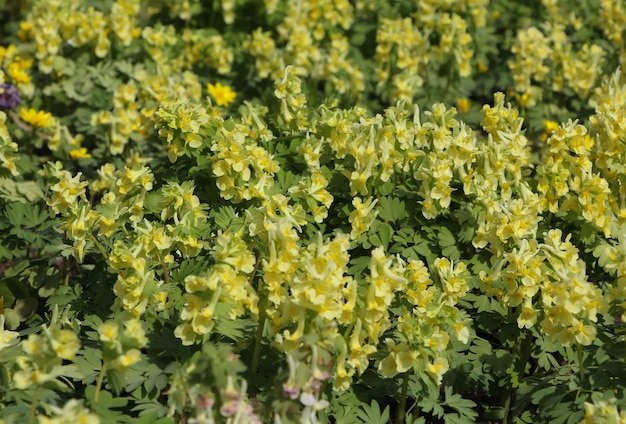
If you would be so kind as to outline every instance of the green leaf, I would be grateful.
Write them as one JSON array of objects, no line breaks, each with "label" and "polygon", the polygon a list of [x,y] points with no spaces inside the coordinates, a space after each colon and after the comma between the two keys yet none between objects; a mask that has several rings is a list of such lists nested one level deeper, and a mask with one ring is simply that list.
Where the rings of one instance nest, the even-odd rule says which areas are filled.
[{"label": "green leaf", "polygon": [[445,403],[448,407],[453,409],[457,411],[460,417],[464,420],[455,422],[466,422],[471,423],[475,422],[475,418],[478,416],[478,412],[473,409],[477,406],[476,403],[468,399],[464,399],[461,395],[457,394],[453,394],[453,388],[450,386],[445,386]]},{"label": "green leaf", "polygon": [[80,350],[74,361],[75,364],[82,375],[82,384],[91,384],[96,381],[102,367],[102,362],[101,360],[102,354],[101,350],[90,347],[85,347]]},{"label": "green leaf", "polygon": [[16,278],[12,277],[0,280],[0,294],[4,299],[4,306],[9,307],[13,306],[17,299],[24,299],[30,297],[30,289],[27,285]]},{"label": "green leaf", "polygon": [[36,182],[30,181],[17,182],[7,178],[0,178],[0,198],[4,198],[8,200],[25,204],[31,204],[44,198],[43,192]]},{"label": "green leaf", "polygon": [[593,243],[596,239],[597,230],[594,225],[584,221],[580,229],[580,238],[583,243],[587,245]]},{"label": "green leaf", "polygon": [[174,418],[168,417],[158,418],[159,416],[158,412],[151,412],[141,416],[133,421],[136,424],[174,424],[175,422]]},{"label": "green leaf", "polygon": [[446,227],[438,227],[440,228],[438,234],[438,242],[440,246],[444,248],[449,246],[453,246],[456,245],[456,241],[454,236],[450,230]]},{"label": "green leaf", "polygon": [[19,318],[20,322],[24,322],[31,318],[37,308],[38,304],[38,299],[31,297],[23,299],[17,300],[13,309],[17,314]]},{"label": "green leaf", "polygon": [[475,230],[473,226],[467,223],[463,225],[462,225],[461,229],[457,232],[457,239],[463,243],[470,243],[474,236]]},{"label": "green leaf", "polygon": [[386,251],[388,251],[390,242],[394,233],[393,229],[390,225],[386,223],[382,223],[378,228],[378,232],[382,246],[385,250]]},{"label": "green leaf", "polygon": [[447,247],[442,250],[442,255],[447,258],[451,260],[455,261],[459,259],[461,255],[456,245],[452,245]]},{"label": "green leaf", "polygon": [[406,210],[405,203],[399,199],[395,197],[381,197],[375,209],[379,211],[378,215],[382,220],[391,222],[395,222],[400,219],[406,217]]},{"label": "green leaf", "polygon": [[423,412],[426,412],[438,418],[442,418],[445,414],[443,407],[441,406],[436,398],[432,398],[428,397],[420,401],[418,404],[421,408]]},{"label": "green leaf", "polygon": [[[121,372],[116,369],[108,368],[106,371],[107,380],[110,386],[116,394],[120,394],[124,388],[126,384],[126,376]],[[105,359],[106,361],[106,354]]]},{"label": "green leaf", "polygon": [[358,412],[358,416],[364,423],[369,424],[384,424],[388,423],[390,410],[389,405],[387,405],[381,413],[380,407],[377,401],[373,399],[368,407],[367,403],[363,405],[361,410]]},{"label": "green leaf", "polygon": [[349,263],[351,265],[348,269],[348,274],[356,277],[362,275],[369,266],[371,260],[370,256],[361,256],[352,258]]},{"label": "green leaf", "polygon": [[213,213],[213,217],[216,223],[222,230],[226,230],[230,228],[236,221],[241,219],[237,214],[233,207],[229,206],[222,206]]}]

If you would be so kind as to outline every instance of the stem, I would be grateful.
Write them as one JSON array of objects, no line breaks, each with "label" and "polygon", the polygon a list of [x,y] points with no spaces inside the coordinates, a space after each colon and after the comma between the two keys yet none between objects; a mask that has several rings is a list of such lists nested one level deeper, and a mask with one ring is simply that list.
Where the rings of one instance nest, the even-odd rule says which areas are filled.
[{"label": "stem", "polygon": [[163,272],[164,280],[165,284],[169,284],[169,271],[167,265],[163,260],[159,253],[158,258],[161,263]]},{"label": "stem", "polygon": [[395,422],[398,424],[404,424],[406,406],[407,396],[409,377],[409,372],[404,372],[403,377],[402,388],[400,402],[396,414],[396,418]]},{"label": "stem", "polygon": [[[252,364],[252,372],[257,375],[258,369],[258,365],[260,357],[261,343],[267,315],[266,310],[267,299],[262,292],[262,285],[263,281],[261,278],[257,289],[259,297],[259,325],[257,329],[254,350]],[[261,256],[258,256],[253,270],[248,281],[252,283],[261,262]]]},{"label": "stem", "polygon": [[261,343],[262,338],[265,325],[266,317],[267,316],[265,306],[266,308],[266,302],[264,298],[259,305],[260,308],[259,313],[259,323],[256,335],[252,364],[252,372],[257,375],[258,371],[258,365],[260,357]]},{"label": "stem", "polygon": [[446,84],[444,90],[443,99],[442,101],[444,104],[448,95],[452,80],[452,75],[454,67],[453,66],[449,66],[449,67],[446,80]]},{"label": "stem", "polygon": [[215,18],[218,12],[216,9],[217,9],[216,4],[213,0],[211,0],[209,8],[210,12],[209,23],[209,28],[214,28]]},{"label": "stem", "polygon": [[34,424],[35,422],[35,418],[38,402],[41,386],[37,386],[35,390],[31,404],[28,422],[28,424]]},{"label": "stem", "polygon": [[99,375],[94,395],[94,402],[98,402],[99,396],[102,386],[106,369],[106,364],[104,361]]},{"label": "stem", "polygon": [[187,422],[185,409],[186,407],[186,401],[187,388],[185,382],[184,376],[180,370],[181,379],[181,383],[183,387],[181,398],[181,423],[184,424]]},{"label": "stem", "polygon": [[354,322],[351,322],[346,329],[343,335],[343,338],[346,339],[349,337],[354,327]]},{"label": "stem", "polygon": [[580,383],[579,387],[583,387],[582,386],[585,380],[585,372],[583,360],[583,349],[581,344],[577,342],[576,345],[578,363],[579,369],[579,373]]},{"label": "stem", "polygon": [[92,233],[88,232],[88,236],[92,241],[105,260],[108,259],[108,255],[106,251],[103,246]]},{"label": "stem", "polygon": [[[524,378],[527,363],[532,351],[532,345],[533,337],[529,330],[525,330],[519,337],[513,352],[516,361],[515,368],[519,379]],[[504,392],[505,397],[503,407],[504,411],[504,415],[502,420],[502,424],[507,424],[509,420],[509,416],[514,414],[515,411],[511,409],[511,405],[514,392],[512,385],[510,383]]]},{"label": "stem", "polygon": [[68,285],[69,283],[69,275],[70,277],[69,267],[70,263],[67,257],[63,257],[62,262],[62,284],[64,285]]},{"label": "stem", "polygon": [[506,424],[508,423],[510,408],[512,390],[509,389],[505,398],[503,406],[504,411],[502,419],[502,424]]}]

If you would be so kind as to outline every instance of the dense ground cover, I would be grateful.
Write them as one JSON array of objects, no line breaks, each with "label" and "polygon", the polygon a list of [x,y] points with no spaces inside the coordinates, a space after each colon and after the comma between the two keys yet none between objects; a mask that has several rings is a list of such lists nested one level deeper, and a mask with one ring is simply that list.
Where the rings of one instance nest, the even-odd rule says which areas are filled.
[{"label": "dense ground cover", "polygon": [[277,423],[582,423],[626,423],[626,235],[626,79],[619,68],[626,60],[626,10],[621,0],[460,1],[306,0],[149,0],[3,0],[0,9],[0,422]]}]

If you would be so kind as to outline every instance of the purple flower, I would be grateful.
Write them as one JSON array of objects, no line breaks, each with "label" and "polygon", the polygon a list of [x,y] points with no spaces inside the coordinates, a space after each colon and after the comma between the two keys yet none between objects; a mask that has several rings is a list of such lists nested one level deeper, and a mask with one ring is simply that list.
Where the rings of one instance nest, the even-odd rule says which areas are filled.
[{"label": "purple flower", "polygon": [[5,83],[0,85],[0,109],[8,109],[13,108],[18,105],[21,101],[17,88],[11,84]]}]

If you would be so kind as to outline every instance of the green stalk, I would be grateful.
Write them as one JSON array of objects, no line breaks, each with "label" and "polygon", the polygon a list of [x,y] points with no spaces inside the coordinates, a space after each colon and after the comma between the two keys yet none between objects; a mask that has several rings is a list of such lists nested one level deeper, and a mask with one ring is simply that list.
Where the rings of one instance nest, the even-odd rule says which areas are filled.
[{"label": "green stalk", "polygon": [[182,387],[181,404],[181,423],[185,424],[187,420],[186,417],[186,404],[187,400],[186,397],[187,391],[187,387],[185,383],[185,379],[182,370],[179,369]]},{"label": "green stalk", "polygon": [[[263,289],[262,285],[263,281],[261,278],[257,289],[259,297],[259,321],[257,329],[251,369],[254,375],[258,373],[258,365],[260,357],[261,346],[261,342],[263,335],[267,313],[266,314],[267,301],[266,297],[263,293]],[[249,280],[251,284],[261,262],[261,256],[257,256],[257,259]]]},{"label": "green stalk", "polygon": [[218,12],[217,9],[217,3],[212,0],[211,0],[209,8],[210,12],[209,23],[209,28],[214,28],[215,26],[215,18]]},{"label": "green stalk", "polygon": [[348,339],[354,327],[354,322],[351,322],[346,329],[343,335],[344,339]]},{"label": "green stalk", "polygon": [[28,422],[28,424],[33,424],[35,423],[35,419],[38,402],[41,386],[37,386],[35,390],[31,404]]},{"label": "green stalk", "polygon": [[263,300],[259,302],[259,324],[257,329],[252,364],[252,372],[257,375],[258,371],[258,367],[260,356],[261,346],[261,342],[263,335],[267,314],[266,313],[266,303],[264,298]]},{"label": "green stalk", "polygon": [[[515,365],[515,369],[520,379],[524,376],[526,368],[532,349],[532,344],[533,338],[531,333],[526,329],[519,337],[515,346],[513,353],[516,361]],[[509,416],[514,414],[515,411],[511,409],[511,405],[514,392],[512,385],[509,384],[504,393],[504,401],[503,405],[504,413],[502,421],[502,424],[507,424],[509,420]]]},{"label": "green stalk", "polygon": [[101,393],[102,383],[103,385],[104,376],[106,372],[106,364],[104,361],[99,375],[94,395],[94,402],[98,402],[100,391]]},{"label": "green stalk", "polygon": [[64,285],[68,285],[69,283],[70,269],[69,271],[70,265],[69,261],[67,257],[63,257],[62,260],[62,284]]},{"label": "green stalk", "polygon": [[507,391],[503,406],[504,411],[502,419],[502,424],[508,424],[509,415],[510,411],[510,407],[512,391],[509,387]]},{"label": "green stalk", "polygon": [[101,254],[106,261],[108,259],[108,255],[102,244],[101,244],[93,234],[89,232],[90,233],[87,233],[90,239],[94,244],[97,249]]},{"label": "green stalk", "polygon": [[398,408],[396,412],[396,418],[395,422],[398,424],[404,424],[406,406],[407,398],[408,387],[409,377],[409,372],[404,372],[403,377],[402,388],[400,402]]},{"label": "green stalk", "polygon": [[581,344],[577,342],[576,343],[577,357],[579,369],[580,386],[581,388],[585,380],[585,372],[583,360],[583,348]]},{"label": "green stalk", "polygon": [[169,271],[166,263],[162,259],[160,254],[158,254],[158,258],[160,263],[161,263],[164,277],[164,280],[165,284],[169,284]]}]

